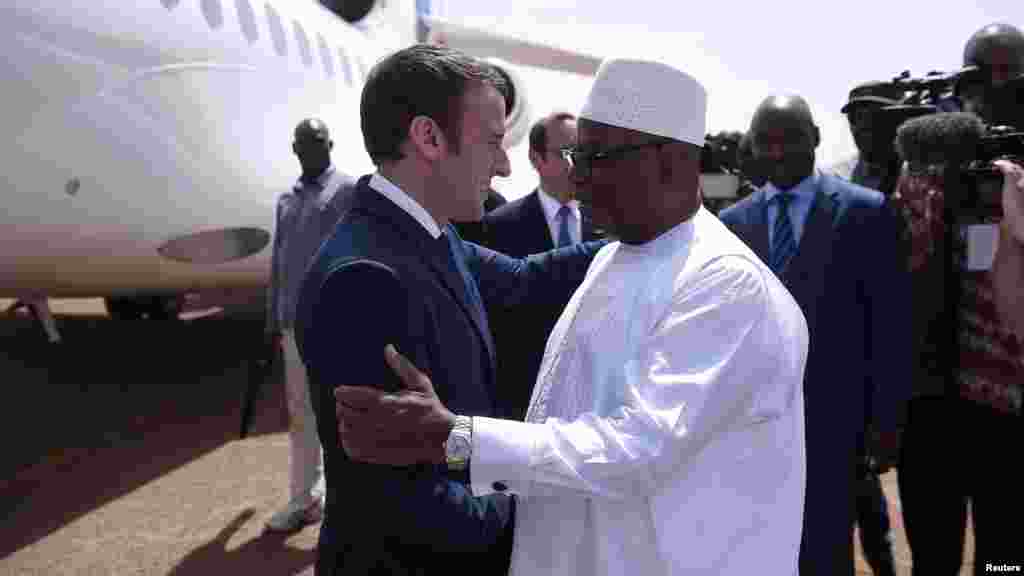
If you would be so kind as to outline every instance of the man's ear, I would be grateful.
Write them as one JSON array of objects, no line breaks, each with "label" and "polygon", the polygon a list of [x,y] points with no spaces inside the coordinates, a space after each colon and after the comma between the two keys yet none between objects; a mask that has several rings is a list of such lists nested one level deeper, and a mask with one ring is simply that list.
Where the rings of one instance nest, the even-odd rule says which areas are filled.
[{"label": "man's ear", "polygon": [[298,143],[293,141],[292,145],[292,149],[293,153],[297,156],[299,155]]},{"label": "man's ear", "polygon": [[417,116],[411,121],[409,131],[409,139],[414,149],[425,158],[432,161],[442,158],[447,152],[447,142],[437,123],[431,118],[424,116]]},{"label": "man's ear", "polygon": [[817,125],[812,125],[812,136],[813,148],[816,149],[820,145],[821,139],[820,130]]},{"label": "man's ear", "polygon": [[332,152],[334,144],[333,140],[329,140],[328,143],[328,150]]},{"label": "man's ear", "polygon": [[540,165],[542,161],[540,157],[539,153],[534,150],[530,149],[528,153],[528,157],[531,164],[538,173],[540,172]]}]

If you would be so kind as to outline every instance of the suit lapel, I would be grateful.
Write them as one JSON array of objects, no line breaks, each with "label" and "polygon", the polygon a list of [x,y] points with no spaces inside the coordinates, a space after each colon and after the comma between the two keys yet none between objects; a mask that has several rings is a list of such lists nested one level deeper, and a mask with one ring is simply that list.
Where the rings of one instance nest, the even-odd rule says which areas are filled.
[{"label": "suit lapel", "polygon": [[748,213],[748,219],[750,247],[763,262],[770,262],[770,251],[767,212],[768,208],[767,195],[763,187],[754,192]]},{"label": "suit lapel", "polygon": [[[460,274],[468,274],[464,263],[457,260],[466,258],[459,238],[456,242],[454,256],[456,260],[451,266],[441,241],[432,237],[412,216],[379,193],[368,186],[368,177],[359,181],[353,208],[370,214],[390,225],[407,244],[408,253],[414,254],[427,265],[470,321],[484,342],[492,362],[494,357],[494,347],[484,318],[478,293],[474,299],[467,291],[467,282],[474,282],[470,275],[465,280]],[[451,243],[458,235],[450,224],[445,231]]]},{"label": "suit lapel", "polygon": [[836,211],[835,201],[831,194],[826,193],[823,175],[816,191],[797,251],[783,274],[787,285],[799,279],[810,277],[821,277],[820,271],[824,263],[831,262],[834,219]]},{"label": "suit lapel", "polygon": [[[476,283],[466,264],[466,256],[462,241],[455,230],[454,226],[449,224],[445,233],[448,239],[456,270],[452,270],[450,266],[444,266],[448,271],[444,274],[448,279],[448,285],[453,291],[455,299],[474,325],[485,344],[492,362],[495,358],[495,352],[490,330],[483,307],[483,302],[477,288]],[[439,253],[439,260],[448,256]]]}]

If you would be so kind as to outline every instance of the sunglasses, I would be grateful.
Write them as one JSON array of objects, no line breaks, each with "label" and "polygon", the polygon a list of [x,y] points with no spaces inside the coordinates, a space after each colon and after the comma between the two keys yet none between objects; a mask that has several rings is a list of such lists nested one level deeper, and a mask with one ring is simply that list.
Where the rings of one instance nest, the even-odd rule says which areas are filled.
[{"label": "sunglasses", "polygon": [[595,161],[620,159],[630,152],[650,147],[655,147],[659,148],[668,143],[663,141],[653,141],[634,145],[627,145],[600,151],[589,151],[573,147],[567,147],[560,150],[562,156],[579,178],[587,179],[592,175],[592,166]]}]

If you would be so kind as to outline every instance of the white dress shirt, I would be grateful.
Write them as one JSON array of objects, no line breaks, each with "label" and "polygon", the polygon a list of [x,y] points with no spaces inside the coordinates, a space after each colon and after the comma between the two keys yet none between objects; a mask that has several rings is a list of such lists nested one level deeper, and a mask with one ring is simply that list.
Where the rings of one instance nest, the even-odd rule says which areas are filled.
[{"label": "white dress shirt", "polygon": [[519,496],[511,571],[512,576],[739,574],[796,575],[803,516],[805,467],[802,383],[808,344],[807,322],[791,295],[763,263],[712,214],[702,207],[695,216],[645,245],[608,244],[599,254],[550,335],[525,423],[474,416],[470,473],[474,494],[488,494],[499,480]]},{"label": "white dress shirt", "polygon": [[367,185],[395,204],[421,224],[434,239],[438,239],[442,235],[442,230],[434,218],[414,199],[389,180],[378,173],[373,173]]},{"label": "white dress shirt", "polygon": [[[804,228],[818,189],[821,183],[821,173],[816,167],[811,175],[802,180],[789,191],[794,196],[788,207],[788,213],[793,233],[794,242],[799,246]],[[766,194],[765,198],[767,203],[767,220],[770,243],[774,241],[775,222],[778,217],[779,204],[773,201],[781,191],[770,182],[766,182],[764,186]]]},{"label": "white dress shirt", "polygon": [[[547,193],[540,187],[538,187],[538,193],[554,246],[558,247],[559,234],[561,226],[561,222],[558,216],[558,212],[563,205],[557,199]],[[581,215],[579,207],[579,202],[576,200],[572,200],[566,205],[570,207],[569,220],[569,227],[570,237],[573,243],[578,243],[582,241],[581,220]]]}]

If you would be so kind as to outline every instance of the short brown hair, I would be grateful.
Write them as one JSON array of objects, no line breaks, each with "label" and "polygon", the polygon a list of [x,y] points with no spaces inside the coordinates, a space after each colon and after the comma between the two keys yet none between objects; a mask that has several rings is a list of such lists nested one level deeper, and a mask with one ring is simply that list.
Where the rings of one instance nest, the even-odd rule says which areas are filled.
[{"label": "short brown hair", "polygon": [[529,149],[539,154],[542,158],[546,159],[547,147],[548,142],[547,133],[547,126],[555,122],[576,120],[575,116],[566,112],[557,112],[540,119],[532,126],[529,135]]},{"label": "short brown hair", "polygon": [[476,84],[491,85],[504,95],[506,89],[504,80],[492,66],[456,50],[437,45],[419,44],[396,52],[379,61],[370,71],[362,91],[360,108],[361,126],[366,150],[375,164],[403,159],[400,145],[409,137],[409,126],[416,116],[426,116],[438,123],[443,134],[451,143],[452,151],[458,155],[461,130],[461,113],[464,95]]}]

